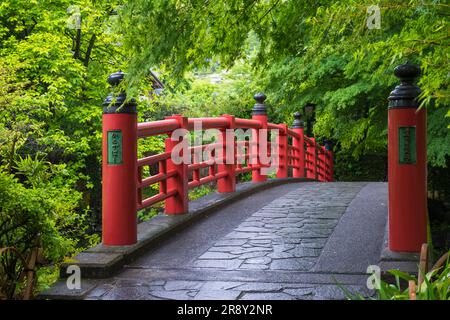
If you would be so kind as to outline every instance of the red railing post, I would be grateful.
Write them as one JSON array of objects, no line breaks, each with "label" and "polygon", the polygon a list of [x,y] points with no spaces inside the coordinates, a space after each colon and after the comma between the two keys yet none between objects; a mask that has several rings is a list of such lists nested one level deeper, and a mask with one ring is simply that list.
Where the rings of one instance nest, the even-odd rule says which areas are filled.
[{"label": "red railing post", "polygon": [[307,174],[307,178],[312,179],[317,179],[317,167],[316,169],[317,163],[317,154],[315,138],[309,137],[309,140],[312,142],[307,144],[308,160],[309,160]]},{"label": "red railing post", "polygon": [[325,160],[326,158],[327,174],[327,181],[331,182],[332,180],[333,182],[333,155],[331,142],[327,140],[325,140],[324,144],[326,155]]},{"label": "red railing post", "polygon": [[420,67],[407,63],[395,68],[394,74],[402,81],[389,96],[388,123],[388,189],[389,199],[388,204],[389,220],[389,249],[398,252],[420,252],[422,244],[427,242],[427,198],[426,155],[426,108],[418,109],[419,104],[417,98],[420,94],[420,89],[414,84],[414,80],[420,75]]},{"label": "red railing post", "polygon": [[[122,91],[116,98],[111,93],[103,103],[102,148],[102,243],[110,246],[121,245],[131,245],[137,242],[137,182],[138,178],[137,169],[137,121],[136,104],[133,100],[126,102],[126,94]],[[110,75],[107,81],[113,86],[117,86],[124,78],[124,72],[118,72]]]},{"label": "red railing post", "polygon": [[278,169],[276,175],[277,178],[287,178],[288,176],[288,150],[288,143],[287,126],[286,124],[282,124],[283,128],[279,133],[277,140],[278,150],[277,149],[278,154],[276,159],[278,159]]},{"label": "red railing post", "polygon": [[[223,163],[218,165],[218,172],[226,172],[227,174],[225,177],[218,179],[217,184],[218,188],[218,192],[222,193],[229,192],[234,192],[236,189],[236,151],[235,138],[234,133],[230,131],[228,134],[228,138],[232,141],[227,141],[227,129],[221,129],[221,139],[222,147]],[[227,128],[228,129],[235,129],[235,121],[234,116],[228,115],[223,115],[221,116],[227,118],[229,122]],[[230,148],[234,151],[231,154]]]},{"label": "red railing post", "polygon": [[[263,182],[267,180],[267,175],[262,175],[260,165],[261,167],[261,162],[259,158],[260,146],[260,133],[258,129],[252,129],[252,143],[250,155],[253,159],[252,167],[258,167],[258,169],[252,170],[252,182]],[[257,103],[254,106],[252,112],[252,119],[260,122],[261,126],[260,130],[267,130],[268,116],[267,118],[266,107],[264,103],[266,96],[262,93],[258,93],[253,96]]]},{"label": "red railing post", "polygon": [[319,146],[319,147],[321,151],[319,155],[320,159],[320,171],[321,177],[319,177],[319,180],[323,182],[326,181],[327,181],[327,172],[326,167],[327,169],[327,161],[326,152],[327,152],[324,146]]},{"label": "red railing post", "polygon": [[317,168],[318,162],[318,156],[317,143],[315,138],[311,138],[311,139],[313,142],[313,173],[314,179],[318,180]]},{"label": "red railing post", "polygon": [[[167,172],[176,171],[177,174],[167,179],[167,191],[169,192],[173,190],[177,191],[175,195],[170,197],[165,200],[165,214],[183,214],[188,212],[188,164],[183,161],[180,163],[174,163],[172,156],[166,160],[166,168]],[[179,141],[174,141],[170,137],[165,140],[165,151],[172,153],[174,147],[186,139],[183,135]],[[180,115],[174,115],[170,117],[166,117],[166,119],[176,119],[178,122],[181,130],[188,130],[188,119]],[[177,154],[182,159],[185,155],[182,150]]]},{"label": "red railing post", "polygon": [[316,148],[316,160],[315,164],[316,172],[316,180],[319,181],[320,181],[320,147],[317,142],[315,142]]},{"label": "red railing post", "polygon": [[293,153],[294,157],[293,178],[305,178],[305,156],[304,133],[304,123],[301,119],[301,115],[298,111],[294,115],[294,121],[292,126],[292,130],[300,136],[298,137],[292,137],[292,144],[294,148]]},{"label": "red railing post", "polygon": [[330,181],[334,181],[334,164],[333,151],[331,150],[329,150],[329,156],[330,172]]}]

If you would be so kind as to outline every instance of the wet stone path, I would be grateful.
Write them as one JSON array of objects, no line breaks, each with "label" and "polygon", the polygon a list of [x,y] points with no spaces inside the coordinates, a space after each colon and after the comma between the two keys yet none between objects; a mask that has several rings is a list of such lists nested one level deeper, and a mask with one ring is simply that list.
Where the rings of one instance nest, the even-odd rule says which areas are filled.
[{"label": "wet stone path", "polygon": [[201,267],[238,270],[285,270],[308,271],[313,268],[324,246],[346,208],[359,190],[360,186],[352,186],[335,188],[317,184],[306,188],[299,188],[272,202],[249,217],[235,229],[217,242],[195,261],[193,267]]},{"label": "wet stone path", "polygon": [[297,183],[283,189],[282,195],[273,194],[274,199],[260,195],[241,200],[181,232],[169,241],[128,266],[114,278],[99,281],[98,285],[88,294],[87,299],[289,299],[343,299],[344,295],[337,283],[344,285],[349,290],[368,294],[365,285],[367,277],[364,273],[320,272],[316,270],[316,266],[327,242],[349,205],[366,183],[314,183]]}]

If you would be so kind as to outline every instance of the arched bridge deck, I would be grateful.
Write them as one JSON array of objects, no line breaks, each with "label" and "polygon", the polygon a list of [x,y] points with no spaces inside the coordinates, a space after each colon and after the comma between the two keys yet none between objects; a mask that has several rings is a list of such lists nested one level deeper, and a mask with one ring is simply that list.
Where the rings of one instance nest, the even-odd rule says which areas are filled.
[{"label": "arched bridge deck", "polygon": [[[387,187],[386,183],[348,182],[297,182],[277,185],[241,198],[232,200],[182,230],[173,231],[156,245],[127,262],[116,274],[105,279],[87,279],[82,276],[82,290],[67,290],[65,280],[61,282],[41,296],[49,298],[119,299],[338,299],[344,297],[338,283],[354,291],[370,294],[366,287],[368,265],[378,264],[383,245],[387,215]],[[216,195],[211,195],[192,203],[199,207],[202,202],[212,201]],[[95,253],[98,260],[102,253]]]}]

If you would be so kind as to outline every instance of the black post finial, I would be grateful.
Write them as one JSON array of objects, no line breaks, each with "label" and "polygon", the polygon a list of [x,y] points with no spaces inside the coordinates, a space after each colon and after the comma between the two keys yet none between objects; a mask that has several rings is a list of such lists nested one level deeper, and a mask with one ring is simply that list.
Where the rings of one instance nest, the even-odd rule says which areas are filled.
[{"label": "black post finial", "polygon": [[304,122],[301,118],[301,113],[299,112],[295,112],[294,115],[294,119],[293,123],[292,128],[304,128]]},{"label": "black post finial", "polygon": [[330,140],[326,139],[324,139],[323,144],[324,142],[324,146],[326,150],[332,150],[332,142]]},{"label": "black post finial", "polygon": [[253,98],[256,100],[256,104],[254,106],[252,110],[252,115],[266,115],[266,106],[264,103],[265,99],[266,101],[266,96],[262,93],[256,93]]},{"label": "black post finial", "polygon": [[[133,99],[124,103],[127,99],[126,92],[122,90],[116,97],[114,93],[110,93],[104,101],[103,104],[103,113],[136,113],[136,108],[137,102]],[[124,79],[125,75],[120,69],[117,73],[113,73],[107,78],[107,82],[113,87],[117,87]]]},{"label": "black post finial", "polygon": [[421,72],[420,67],[409,62],[405,62],[407,63],[397,66],[394,70],[394,75],[399,78],[401,82],[400,85],[397,85],[388,98],[389,102],[389,108],[417,108],[419,104],[417,98],[421,92],[420,88],[414,84],[416,78],[420,76]]}]

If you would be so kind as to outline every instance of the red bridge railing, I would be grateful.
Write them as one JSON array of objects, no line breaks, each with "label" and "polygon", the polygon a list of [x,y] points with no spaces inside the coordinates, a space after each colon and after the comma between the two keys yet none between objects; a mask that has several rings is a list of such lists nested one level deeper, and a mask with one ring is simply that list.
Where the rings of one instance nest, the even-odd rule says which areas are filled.
[{"label": "red bridge railing", "polygon": [[[270,166],[261,158],[261,154],[272,157],[277,178],[305,178],[325,182],[333,180],[333,158],[332,151],[316,142],[314,138],[305,136],[299,112],[294,115],[295,119],[291,129],[285,124],[269,123],[264,102],[265,98],[263,94],[255,95],[256,104],[253,109],[252,119],[243,119],[228,115],[210,118],[188,118],[177,114],[163,120],[141,123],[137,123],[136,104],[132,101],[125,104],[125,97],[122,93],[114,102],[111,95],[105,100],[103,120],[103,204],[103,244],[108,245],[130,245],[137,241],[137,211],[165,201],[165,214],[183,214],[188,212],[188,190],[216,181],[218,192],[234,192],[236,188],[236,176],[251,171],[253,183],[265,182],[268,176],[264,172]],[[179,139],[173,139],[172,133],[178,129],[184,129],[186,134],[196,129],[201,124],[201,130],[218,129],[219,141],[199,145],[189,146],[177,153],[181,157],[189,156],[192,161],[179,163],[172,158],[172,154],[179,143],[186,142],[187,137],[182,135]],[[137,159],[137,140],[160,135],[169,135],[165,140],[165,152]],[[144,198],[144,190],[155,184],[159,184],[159,194]],[[270,141],[269,137],[265,137],[261,129],[277,130],[276,141]],[[117,85],[123,77],[123,73],[115,73],[107,80],[113,85]],[[251,134],[244,140],[239,139],[236,129],[246,130],[250,129]],[[145,167],[151,167],[158,166],[158,173],[144,176]],[[199,159],[199,154],[208,149],[211,156],[205,160]],[[185,155],[183,150],[189,153]]]}]

